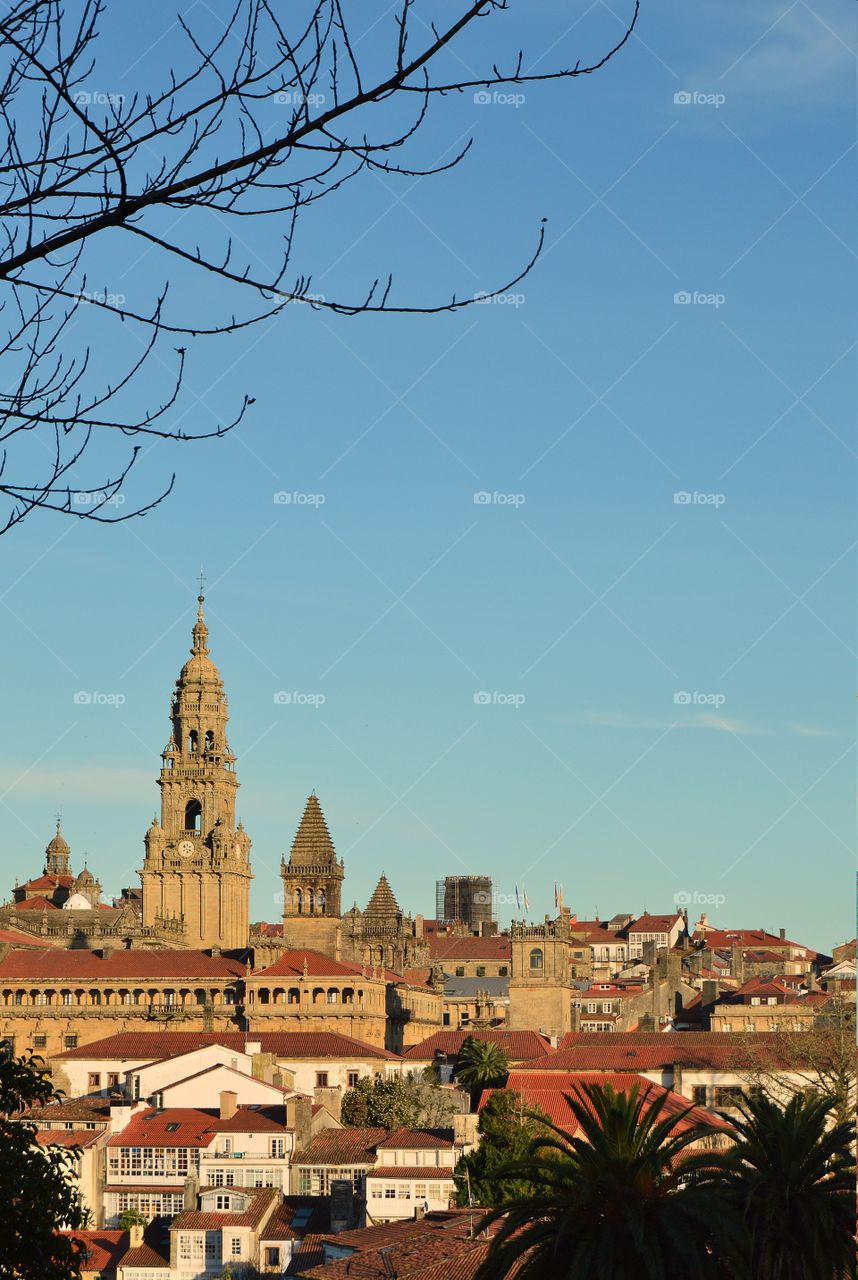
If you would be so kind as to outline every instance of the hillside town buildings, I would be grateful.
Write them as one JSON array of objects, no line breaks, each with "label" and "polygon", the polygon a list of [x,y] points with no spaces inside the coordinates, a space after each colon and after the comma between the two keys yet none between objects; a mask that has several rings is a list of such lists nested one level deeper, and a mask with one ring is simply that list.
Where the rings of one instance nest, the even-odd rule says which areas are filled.
[{"label": "hillside town buildings", "polygon": [[[448,877],[439,884],[436,919],[404,911],[383,872],[366,906],[342,910],[346,870],[315,791],[309,795],[281,869],[283,909],[278,920],[251,923],[252,843],[236,815],[237,761],[227,738],[228,696],[211,654],[201,594],[189,653],[169,702],[169,734],[158,775],[160,806],[144,836],[140,883],[106,904],[96,874],[76,860],[59,822],[32,877],[15,885],[0,912],[0,1037],[9,1051],[43,1057],[66,1098],[31,1114],[39,1145],[72,1151],[67,1171],[92,1214],[92,1255],[126,1280],[206,1280],[223,1272],[338,1277],[359,1260],[364,1275],[412,1249],[462,1260],[461,1280],[469,1280],[485,1253],[453,1209],[455,1164],[479,1141],[478,1120],[492,1090],[472,1096],[455,1082],[457,1058],[469,1037],[496,1042],[510,1068],[505,1087],[567,1128],[574,1120],[566,1096],[585,1080],[647,1090],[670,1110],[690,1105],[719,1125],[748,1088],[751,1057],[789,1090],[806,1087],[814,1034],[855,1005],[855,942],[842,943],[827,957],[779,932],[690,918],[680,906],[663,914],[620,912],[607,919],[581,919],[564,905],[541,920],[516,919],[502,932],[492,916],[489,877]],[[435,1089],[439,1121],[392,1130],[343,1125],[343,1098],[366,1079]]]}]

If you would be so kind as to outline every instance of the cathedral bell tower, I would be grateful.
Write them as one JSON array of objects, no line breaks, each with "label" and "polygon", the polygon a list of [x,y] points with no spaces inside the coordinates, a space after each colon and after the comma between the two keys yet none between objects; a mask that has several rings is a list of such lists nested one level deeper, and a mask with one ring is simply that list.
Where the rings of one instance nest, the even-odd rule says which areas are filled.
[{"label": "cathedral bell tower", "polygon": [[191,948],[244,948],[249,935],[250,840],[240,823],[235,826],[235,799],[239,784],[235,775],[235,760],[226,737],[228,705],[220,673],[210,657],[201,590],[190,658],[181,670],[171,701],[172,734],[162,754],[160,822],[155,818],[145,837],[145,861],[141,876],[143,896],[143,924],[149,926],[180,917],[184,922],[184,944]]}]

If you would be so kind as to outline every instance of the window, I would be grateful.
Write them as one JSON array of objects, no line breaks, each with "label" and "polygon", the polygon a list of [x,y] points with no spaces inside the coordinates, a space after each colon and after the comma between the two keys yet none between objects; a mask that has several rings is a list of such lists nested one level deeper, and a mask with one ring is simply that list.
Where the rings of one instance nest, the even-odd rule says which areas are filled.
[{"label": "window", "polygon": [[596,1013],[598,1010],[598,1006],[596,1002],[588,1002],[587,1007],[587,1013]]},{"label": "window", "polygon": [[706,1106],[707,1102],[707,1086],[694,1086],[692,1089],[692,1100],[695,1106]]},{"label": "window", "polygon": [[99,1089],[101,1086],[101,1077],[100,1073],[94,1072],[90,1072],[88,1075],[88,1087],[90,1090]]},{"label": "window", "polygon": [[717,1107],[727,1107],[736,1106],[743,1099],[743,1091],[741,1087],[737,1086],[723,1086],[715,1088],[715,1094],[714,1105]]},{"label": "window", "polygon": [[355,1071],[351,1071],[347,1073],[347,1081],[349,1089],[357,1086],[359,1082],[360,1076],[359,1072]]},{"label": "window", "polygon": [[284,1140],[281,1138],[274,1138],[270,1140],[270,1154],[272,1158],[283,1158],[284,1154]]},{"label": "window", "polygon": [[460,1025],[464,1026],[469,1024],[469,1012],[466,1010],[462,1010],[460,1014]]},{"label": "window", "polygon": [[44,1048],[47,1044],[47,1035],[35,1035],[33,1039],[34,1048]]},{"label": "window", "polygon": [[107,1075],[107,1087],[114,1087],[119,1085],[119,1074],[115,1072],[109,1072]]},{"label": "window", "polygon": [[221,1210],[229,1210],[232,1202],[232,1197],[227,1194],[225,1195],[221,1194],[216,1197],[216,1209]]},{"label": "window", "polygon": [[75,1034],[71,1034],[64,1037],[64,1045],[66,1049],[72,1049],[77,1047],[78,1041],[78,1036]]},{"label": "window", "polygon": [[327,1004],[333,1004],[337,1003],[338,998],[338,994],[337,990],[333,989],[329,989],[327,993]]},{"label": "window", "polygon": [[267,1266],[275,1266],[279,1268],[280,1262],[280,1247],[269,1247],[271,1246],[265,1248],[265,1262]]},{"label": "window", "polygon": [[411,1198],[411,1184],[404,1182],[398,1186],[398,1198],[407,1200]]},{"label": "window", "polygon": [[73,1002],[73,996],[71,992],[67,991],[62,991],[62,1001],[63,1005],[70,1006]]},{"label": "window", "polygon": [[530,971],[542,971],[543,967],[543,951],[539,948],[534,948],[530,951],[529,962]]},{"label": "window", "polygon": [[455,976],[461,977],[465,975],[465,971],[464,966],[457,966],[455,970]]},{"label": "window", "polygon": [[396,1199],[396,1187],[392,1185],[386,1185],[384,1188],[384,1199]]},{"label": "window", "polygon": [[486,976],[486,965],[479,965],[476,969],[476,977],[481,978]]},{"label": "window", "polygon": [[307,1195],[311,1194],[312,1181],[311,1180],[311,1170],[306,1168],[299,1169],[299,1183],[298,1190],[300,1195]]},{"label": "window", "polygon": [[199,832],[201,824],[201,805],[199,801],[195,799],[188,802],[185,809],[185,830]]},{"label": "window", "polygon": [[451,1026],[451,1016],[449,1011],[444,1011],[442,1018],[442,1024],[445,1026]]},{"label": "window", "polygon": [[508,976],[508,966],[504,965],[500,965],[498,971],[499,976]]},{"label": "window", "polygon": [[316,1087],[324,1088],[328,1086],[328,1073],[325,1071],[320,1071],[316,1073]]},{"label": "window", "polygon": [[415,1183],[414,1189],[415,1199],[420,1200],[424,1200],[427,1198],[426,1191],[426,1184],[420,1183]]},{"label": "window", "polygon": [[381,1188],[379,1184],[373,1182],[371,1189],[371,1198],[381,1198]]}]

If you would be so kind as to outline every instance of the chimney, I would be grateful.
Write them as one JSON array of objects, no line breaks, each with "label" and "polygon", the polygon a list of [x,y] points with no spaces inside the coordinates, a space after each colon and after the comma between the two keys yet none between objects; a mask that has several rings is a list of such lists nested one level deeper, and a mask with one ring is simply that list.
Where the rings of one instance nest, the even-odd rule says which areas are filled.
[{"label": "chimney", "polygon": [[144,1229],[142,1224],[134,1223],[129,1230],[129,1248],[135,1248],[143,1245],[143,1237]]},{"label": "chimney", "polygon": [[134,1108],[131,1103],[123,1099],[121,1102],[117,1103],[111,1100],[109,1111],[109,1131],[113,1134],[121,1132],[130,1122]]},{"label": "chimney", "polygon": [[779,937],[782,941],[786,939],[786,932],[784,927],[779,928]]},{"label": "chimney", "polygon": [[101,957],[104,961],[108,961],[110,959],[114,949],[113,945],[110,943],[104,943],[101,948]]},{"label": "chimney", "polygon": [[719,984],[717,980],[709,979],[704,979],[702,984],[701,999],[702,1006],[711,1006],[715,1004],[718,998],[719,992]]},{"label": "chimney", "polygon": [[261,1041],[245,1041],[244,1050],[245,1054],[251,1056],[261,1054],[262,1050]]},{"label": "chimney", "polygon": [[312,1116],[312,1104],[309,1097],[296,1093],[286,1099],[286,1128],[293,1131],[295,1135],[295,1148],[301,1148],[309,1142],[311,1136]]},{"label": "chimney", "polygon": [[192,1172],[185,1181],[183,1191],[183,1206],[184,1210],[196,1210],[198,1202],[199,1184],[197,1176]]},{"label": "chimney", "polygon": [[237,1109],[237,1092],[229,1090],[222,1090],[220,1093],[219,1108],[220,1120],[228,1120],[235,1116]]}]

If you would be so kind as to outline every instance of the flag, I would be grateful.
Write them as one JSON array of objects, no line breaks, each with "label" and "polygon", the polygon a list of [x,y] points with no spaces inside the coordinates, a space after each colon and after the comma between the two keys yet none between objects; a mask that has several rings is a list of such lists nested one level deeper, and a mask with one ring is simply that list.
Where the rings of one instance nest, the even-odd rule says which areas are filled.
[{"label": "flag", "polygon": [[559,897],[558,906],[560,913],[563,909],[563,887],[561,882],[559,893]]},{"label": "flag", "polygon": [[521,908],[521,903],[519,895],[519,890],[517,884],[515,886],[515,894],[516,906],[519,911]]},{"label": "flag", "polygon": [[525,889],[524,894],[524,902],[525,910],[529,912],[529,901],[528,896]]},{"label": "flag", "polygon": [[555,910],[557,910],[559,905],[558,892],[558,887],[556,881],[554,884],[554,902]]}]

